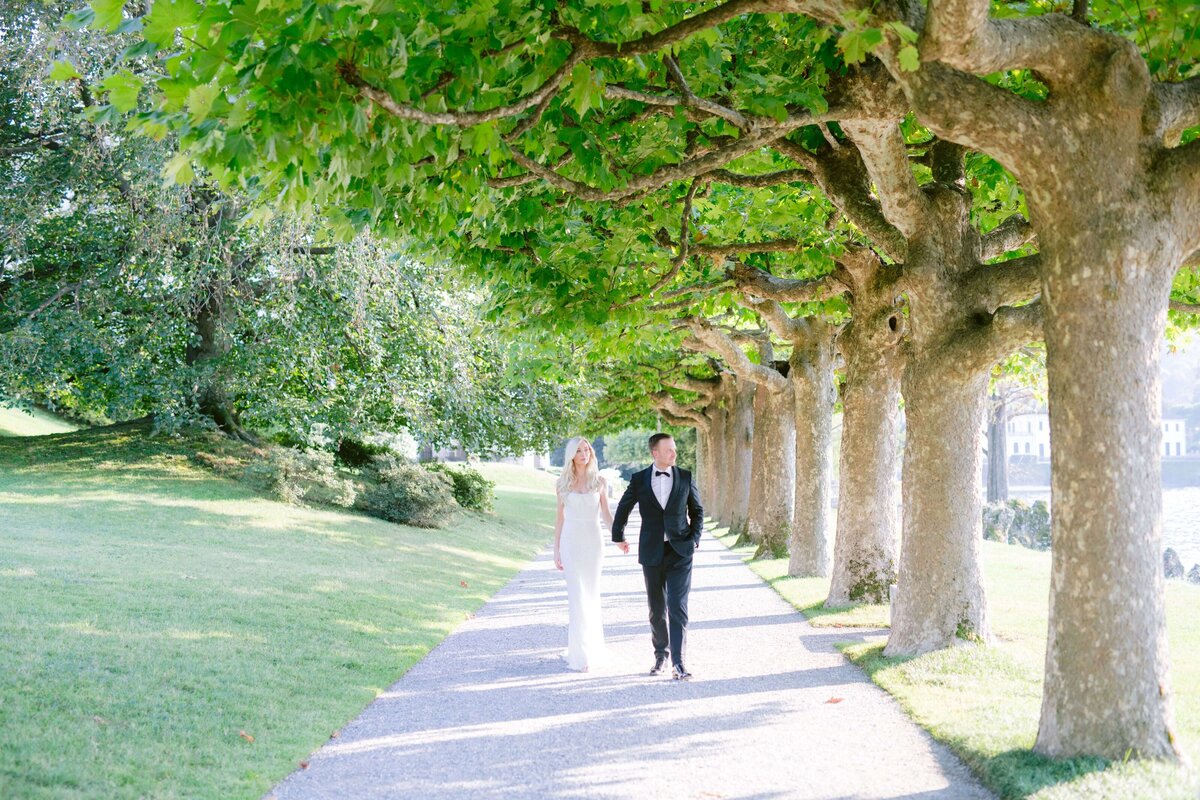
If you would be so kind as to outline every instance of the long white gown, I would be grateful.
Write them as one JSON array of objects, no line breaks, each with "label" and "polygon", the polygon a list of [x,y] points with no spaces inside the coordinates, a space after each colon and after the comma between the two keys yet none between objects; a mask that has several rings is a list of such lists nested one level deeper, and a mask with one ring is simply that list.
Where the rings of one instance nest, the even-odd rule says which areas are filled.
[{"label": "long white gown", "polygon": [[571,669],[590,672],[602,667],[607,658],[601,617],[600,580],[603,555],[603,542],[599,511],[600,497],[598,492],[568,492],[564,499],[564,519],[560,539],[560,552],[567,587],[569,618],[566,662]]}]

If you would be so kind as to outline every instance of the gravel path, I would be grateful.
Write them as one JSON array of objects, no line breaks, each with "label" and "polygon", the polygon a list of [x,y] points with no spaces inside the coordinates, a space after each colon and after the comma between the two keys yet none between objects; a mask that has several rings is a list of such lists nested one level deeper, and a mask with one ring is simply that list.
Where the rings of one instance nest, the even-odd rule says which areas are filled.
[{"label": "gravel path", "polygon": [[533,561],[488,603],[315,754],[308,769],[295,772],[266,795],[281,800],[392,798],[498,800],[519,798],[764,799],[775,798],[959,800],[990,797],[961,762],[907,719],[896,703],[834,649],[834,642],[859,641],[872,632],[814,629],[718,541],[707,537],[695,558],[687,662],[695,678],[687,684],[645,674],[652,661],[642,575],[634,557],[607,547],[604,574],[605,627],[615,666],[602,674],[569,673],[560,657],[566,637],[566,588],[547,551]]}]

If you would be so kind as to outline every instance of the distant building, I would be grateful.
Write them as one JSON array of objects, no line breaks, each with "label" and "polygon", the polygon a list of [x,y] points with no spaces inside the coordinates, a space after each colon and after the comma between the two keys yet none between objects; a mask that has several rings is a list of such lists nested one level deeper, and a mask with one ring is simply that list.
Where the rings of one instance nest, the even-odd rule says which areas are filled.
[{"label": "distant building", "polygon": [[1184,457],[1188,451],[1186,436],[1186,425],[1184,419],[1163,419],[1163,457]]},{"label": "distant building", "polygon": [[[1050,429],[1048,413],[1042,411],[1013,414],[1008,421],[1007,438],[1010,460],[1044,461],[1050,458]],[[1162,420],[1163,444],[1162,455],[1166,458],[1186,457],[1188,451],[1185,422],[1181,417]]]}]

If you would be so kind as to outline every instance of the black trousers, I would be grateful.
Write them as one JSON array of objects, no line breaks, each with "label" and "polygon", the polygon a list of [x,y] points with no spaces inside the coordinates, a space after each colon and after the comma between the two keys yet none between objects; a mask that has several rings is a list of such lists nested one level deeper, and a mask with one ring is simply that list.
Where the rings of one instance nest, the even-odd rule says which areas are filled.
[{"label": "black trousers", "polygon": [[690,589],[693,558],[681,556],[667,543],[662,562],[655,566],[642,565],[647,594],[653,647],[656,657],[670,655],[673,665],[682,666],[688,620],[688,596]]}]

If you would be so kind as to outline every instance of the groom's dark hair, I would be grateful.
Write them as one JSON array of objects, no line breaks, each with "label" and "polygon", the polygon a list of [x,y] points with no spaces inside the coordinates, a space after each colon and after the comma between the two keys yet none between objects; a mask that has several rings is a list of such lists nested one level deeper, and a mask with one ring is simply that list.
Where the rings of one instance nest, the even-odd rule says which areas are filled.
[{"label": "groom's dark hair", "polygon": [[669,434],[660,432],[654,434],[649,437],[649,450],[654,451],[658,444],[665,439],[670,439],[674,438]]}]

